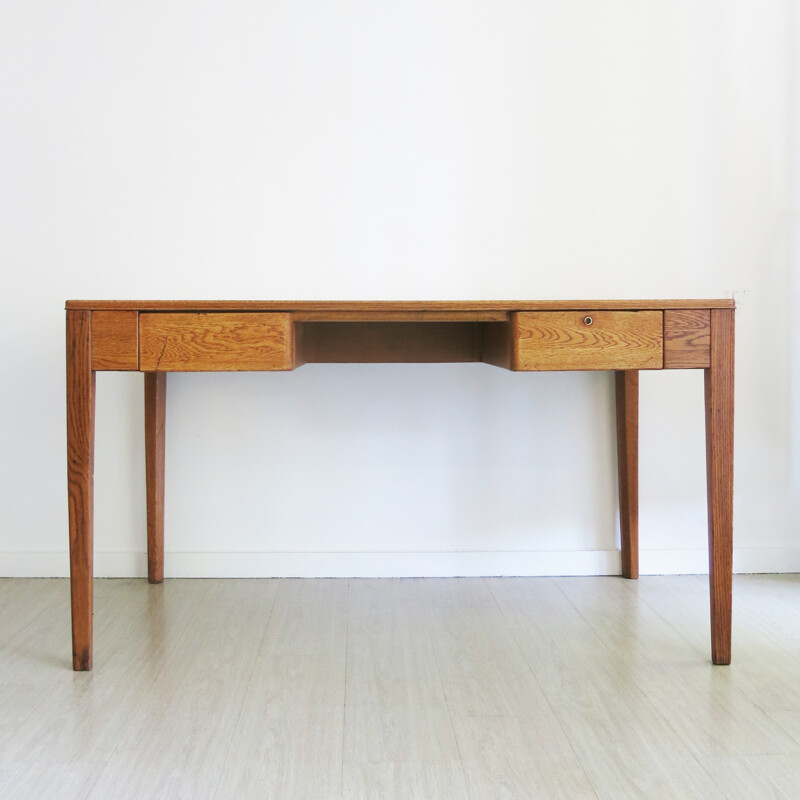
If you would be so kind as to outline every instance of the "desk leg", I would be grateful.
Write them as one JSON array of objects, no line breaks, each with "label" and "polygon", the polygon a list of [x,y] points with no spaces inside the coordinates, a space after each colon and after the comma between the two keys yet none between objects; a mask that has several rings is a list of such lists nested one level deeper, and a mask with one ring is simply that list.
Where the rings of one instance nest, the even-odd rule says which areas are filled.
[{"label": "desk leg", "polygon": [[148,563],[148,579],[150,583],[162,583],[164,578],[164,484],[166,372],[148,372],[144,374],[145,386],[145,440],[146,462],[147,527]]},{"label": "desk leg", "polygon": [[712,659],[714,664],[730,664],[731,658],[732,565],[733,459],[734,339],[734,311],[730,309],[712,309],[711,314],[711,346],[710,367],[705,370],[705,397],[709,542],[709,569]]},{"label": "desk leg", "polygon": [[615,377],[616,387],[616,400],[619,496],[621,542],[622,576],[636,580],[639,576],[638,537],[638,426],[639,374],[637,370],[616,371]]},{"label": "desk leg", "polygon": [[70,541],[70,571],[73,661],[74,671],[85,671],[92,669],[93,575],[93,485],[95,406],[95,374],[91,367],[91,311],[66,311],[67,452],[68,504]]}]

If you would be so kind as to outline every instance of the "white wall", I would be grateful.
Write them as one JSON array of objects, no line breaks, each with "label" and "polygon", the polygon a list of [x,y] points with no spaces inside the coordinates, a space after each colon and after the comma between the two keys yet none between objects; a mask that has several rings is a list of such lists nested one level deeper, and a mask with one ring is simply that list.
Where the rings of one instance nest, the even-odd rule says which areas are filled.
[{"label": "white wall", "polygon": [[[67,298],[483,299],[737,296],[736,569],[800,570],[800,371],[796,153],[796,27],[790,0],[531,1],[527,0],[275,1],[135,2],[3,0],[0,9],[0,236],[2,334],[0,575],[65,575],[67,542],[64,413],[63,301]],[[612,382],[609,374],[519,374],[473,365],[310,365],[290,374],[170,375],[168,399],[167,572],[173,575],[538,574],[619,571]],[[707,562],[701,372],[643,374],[641,389],[641,542],[643,571],[703,571]],[[98,375],[95,564],[99,575],[143,574],[145,537],[141,375]]]}]

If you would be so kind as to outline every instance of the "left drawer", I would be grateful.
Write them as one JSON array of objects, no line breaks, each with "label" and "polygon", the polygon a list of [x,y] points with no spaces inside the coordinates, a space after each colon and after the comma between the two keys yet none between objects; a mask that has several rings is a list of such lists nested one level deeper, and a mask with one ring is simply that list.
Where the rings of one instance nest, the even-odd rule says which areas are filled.
[{"label": "left drawer", "polygon": [[144,371],[244,371],[289,370],[294,366],[293,328],[291,315],[282,313],[167,313],[139,313],[139,370]]}]

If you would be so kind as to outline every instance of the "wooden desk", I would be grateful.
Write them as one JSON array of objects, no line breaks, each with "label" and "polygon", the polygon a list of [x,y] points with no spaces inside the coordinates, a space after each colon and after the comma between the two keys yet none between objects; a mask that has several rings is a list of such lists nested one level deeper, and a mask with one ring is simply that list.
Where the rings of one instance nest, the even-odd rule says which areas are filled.
[{"label": "wooden desk", "polygon": [[734,305],[732,300],[667,300],[659,301],[457,302],[187,302],[67,301],[67,432],[73,668],[88,671],[92,665],[93,567],[93,487],[95,372],[100,370],[144,372],[148,567],[150,583],[163,581],[164,539],[164,450],[166,373],[185,371],[291,370],[305,363],[392,362],[482,362],[517,371],[566,370],[615,370],[616,386],[619,487],[623,576],[638,578],[638,373],[642,369],[704,369],[706,434],[712,660],[716,664],[730,664],[732,560],[733,403],[734,379]]}]

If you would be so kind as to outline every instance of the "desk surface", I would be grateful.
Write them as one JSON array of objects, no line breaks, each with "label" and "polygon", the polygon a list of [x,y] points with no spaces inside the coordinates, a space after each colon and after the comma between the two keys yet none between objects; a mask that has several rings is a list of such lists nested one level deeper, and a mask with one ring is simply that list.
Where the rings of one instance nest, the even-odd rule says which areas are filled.
[{"label": "desk surface", "polygon": [[359,312],[410,311],[424,312],[441,311],[477,311],[568,310],[581,310],[589,308],[599,310],[646,310],[734,308],[734,301],[730,299],[691,299],[635,300],[625,300],[477,301],[265,301],[169,300],[156,301],[148,300],[67,300],[66,310],[126,310],[149,311],[188,310],[233,310],[301,312],[315,311],[322,312],[334,312],[353,311]]}]

